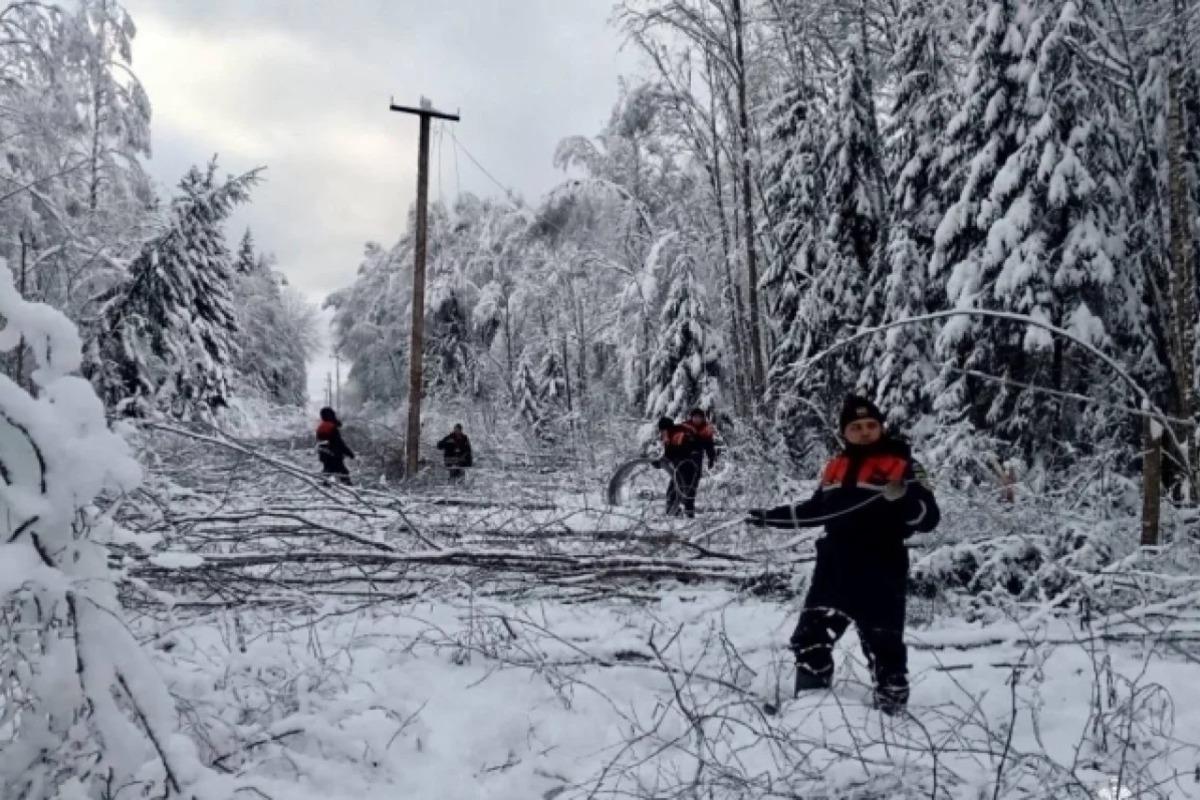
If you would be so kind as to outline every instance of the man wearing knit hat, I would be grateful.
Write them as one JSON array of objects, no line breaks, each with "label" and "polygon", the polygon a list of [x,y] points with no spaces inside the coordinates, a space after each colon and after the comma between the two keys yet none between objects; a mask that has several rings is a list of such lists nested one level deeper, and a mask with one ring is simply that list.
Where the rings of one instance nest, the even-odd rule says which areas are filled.
[{"label": "man wearing knit hat", "polygon": [[908,560],[904,540],[916,532],[934,530],[941,516],[931,489],[917,476],[924,474],[913,459],[907,443],[884,432],[884,416],[872,401],[852,394],[845,399],[838,421],[844,447],[823,469],[819,485],[812,497],[803,503],[749,511],[748,524],[784,528],[825,527],[825,535],[817,541],[817,560],[805,605],[790,643],[797,660],[795,692],[832,686],[832,647],[851,622],[855,623],[875,682],[875,705],[887,714],[898,714],[908,702],[907,657],[903,636]]}]

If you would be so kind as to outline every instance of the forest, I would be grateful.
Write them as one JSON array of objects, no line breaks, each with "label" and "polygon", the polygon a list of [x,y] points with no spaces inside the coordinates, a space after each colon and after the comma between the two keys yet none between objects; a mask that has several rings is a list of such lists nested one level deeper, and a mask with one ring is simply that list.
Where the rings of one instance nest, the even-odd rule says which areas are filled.
[{"label": "forest", "polygon": [[[497,191],[441,196],[429,206],[423,352],[411,352],[416,206],[386,240],[370,241],[320,308],[289,282],[289,266],[231,220],[273,168],[226,174],[217,156],[191,167],[165,192],[150,179],[152,102],[135,72],[136,21],[117,0],[0,3],[0,493],[0,797],[36,800],[401,797],[594,798],[1171,798],[1200,796],[1200,720],[1194,676],[1200,652],[1200,458],[1197,327],[1200,323],[1200,4],[1194,0],[621,0],[609,20],[642,68],[612,78],[619,97],[602,129],[577,131],[545,155],[562,180],[542,197],[524,198],[463,149]],[[877,420],[901,470],[865,504],[913,511],[900,541],[881,512],[854,518],[865,536],[838,559],[887,550],[899,566],[901,709],[881,707],[878,633],[857,610],[823,683],[803,692],[793,628],[825,596],[841,518],[812,512],[854,480],[828,477],[839,459],[862,457],[846,425]],[[670,438],[696,408],[716,432],[706,471],[696,454],[695,517],[664,514],[664,498],[680,488]],[[350,467],[344,483],[319,472],[315,409],[335,397]],[[323,404],[308,396],[309,374],[323,350],[322,312],[344,378]],[[839,605],[877,602],[883,572],[838,571]],[[424,409],[419,473],[404,474],[404,419],[413,401]],[[437,452],[455,422],[470,435],[475,460],[464,466]],[[412,359],[423,364],[423,396],[409,397]]]}]

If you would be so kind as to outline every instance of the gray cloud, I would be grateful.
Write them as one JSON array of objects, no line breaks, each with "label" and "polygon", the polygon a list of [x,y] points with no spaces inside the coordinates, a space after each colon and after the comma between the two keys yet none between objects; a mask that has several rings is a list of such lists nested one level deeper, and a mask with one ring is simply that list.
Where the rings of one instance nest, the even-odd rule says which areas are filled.
[{"label": "gray cloud", "polygon": [[[462,110],[463,119],[453,133],[501,181],[532,200],[560,179],[550,162],[555,145],[565,135],[596,132],[607,117],[617,92],[616,76],[633,68],[633,57],[619,51],[619,34],[606,24],[611,8],[604,0],[539,0],[427,3],[360,0],[353,2],[130,0],[126,3],[138,26],[133,66],[149,92],[154,111],[152,172],[162,184],[172,185],[186,166],[218,153],[227,172],[267,165],[266,183],[256,191],[253,205],[239,212],[231,228],[253,227],[261,248],[274,251],[291,282],[314,299],[352,281],[364,241],[396,239],[415,194],[416,119],[387,111],[388,99],[413,103],[424,93],[439,107]],[[491,195],[499,190],[464,157],[457,158],[448,134],[433,151],[431,193],[451,198],[457,189]]]}]

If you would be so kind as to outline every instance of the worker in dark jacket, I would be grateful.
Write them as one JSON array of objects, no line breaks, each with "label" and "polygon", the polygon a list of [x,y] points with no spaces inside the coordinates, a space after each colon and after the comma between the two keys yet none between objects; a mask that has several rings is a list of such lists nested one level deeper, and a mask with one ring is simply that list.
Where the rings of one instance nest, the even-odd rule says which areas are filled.
[{"label": "worker in dark jacket", "polygon": [[340,432],[341,423],[332,408],[326,407],[320,410],[320,421],[316,429],[317,449],[318,457],[322,465],[324,474],[336,475],[342,483],[351,484],[349,473],[344,459],[356,457],[345,443]]},{"label": "worker in dark jacket", "polygon": [[934,530],[941,514],[923,471],[913,459],[908,444],[885,433],[882,413],[870,400],[852,395],[847,398],[838,422],[846,446],[824,468],[819,485],[812,497],[803,503],[749,512],[749,524],[782,528],[825,527],[825,535],[816,542],[817,561],[800,619],[790,641],[797,660],[795,691],[830,687],[833,668],[832,647],[851,622],[855,623],[874,679],[876,706],[890,715],[900,712],[908,702],[907,655],[903,638],[908,561],[905,539],[915,533]]},{"label": "worker in dark jacket", "polygon": [[448,470],[450,479],[455,481],[460,480],[465,476],[464,468],[469,468],[473,466],[472,450],[469,439],[464,433],[462,424],[456,424],[451,433],[437,443],[437,448],[443,452],[444,463]]},{"label": "worker in dark jacket", "polygon": [[710,469],[716,463],[715,432],[701,409],[695,408],[690,412],[687,421],[677,425],[667,416],[659,420],[658,426],[664,449],[663,457],[655,462],[655,466],[668,469],[672,478],[668,484],[666,512],[668,516],[677,516],[681,514],[694,518],[696,495],[703,471],[704,462],[706,455]]}]

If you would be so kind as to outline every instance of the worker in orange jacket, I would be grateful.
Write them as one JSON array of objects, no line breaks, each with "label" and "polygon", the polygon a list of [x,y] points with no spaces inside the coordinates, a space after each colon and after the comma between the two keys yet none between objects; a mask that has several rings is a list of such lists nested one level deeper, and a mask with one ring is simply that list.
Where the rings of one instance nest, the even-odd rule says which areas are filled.
[{"label": "worker in orange jacket", "polygon": [[716,457],[715,440],[715,431],[702,409],[693,408],[685,422],[676,425],[669,417],[662,417],[658,424],[660,435],[664,448],[664,456],[655,462],[655,466],[668,469],[672,478],[668,484],[666,513],[670,516],[684,515],[694,518],[696,495],[703,471],[705,456],[711,469],[714,465]]},{"label": "worker in orange jacket", "polygon": [[908,443],[885,432],[883,414],[870,400],[852,395],[846,399],[839,421],[844,447],[825,465],[816,492],[804,503],[750,511],[747,523],[787,529],[825,526],[825,535],[816,542],[817,560],[803,610],[790,642],[797,660],[795,692],[831,687],[833,667],[832,647],[853,621],[874,677],[876,706],[890,715],[900,712],[908,701],[907,654],[903,638],[909,560],[905,540],[915,532],[933,531],[940,519],[940,511],[920,465],[914,461]]}]

